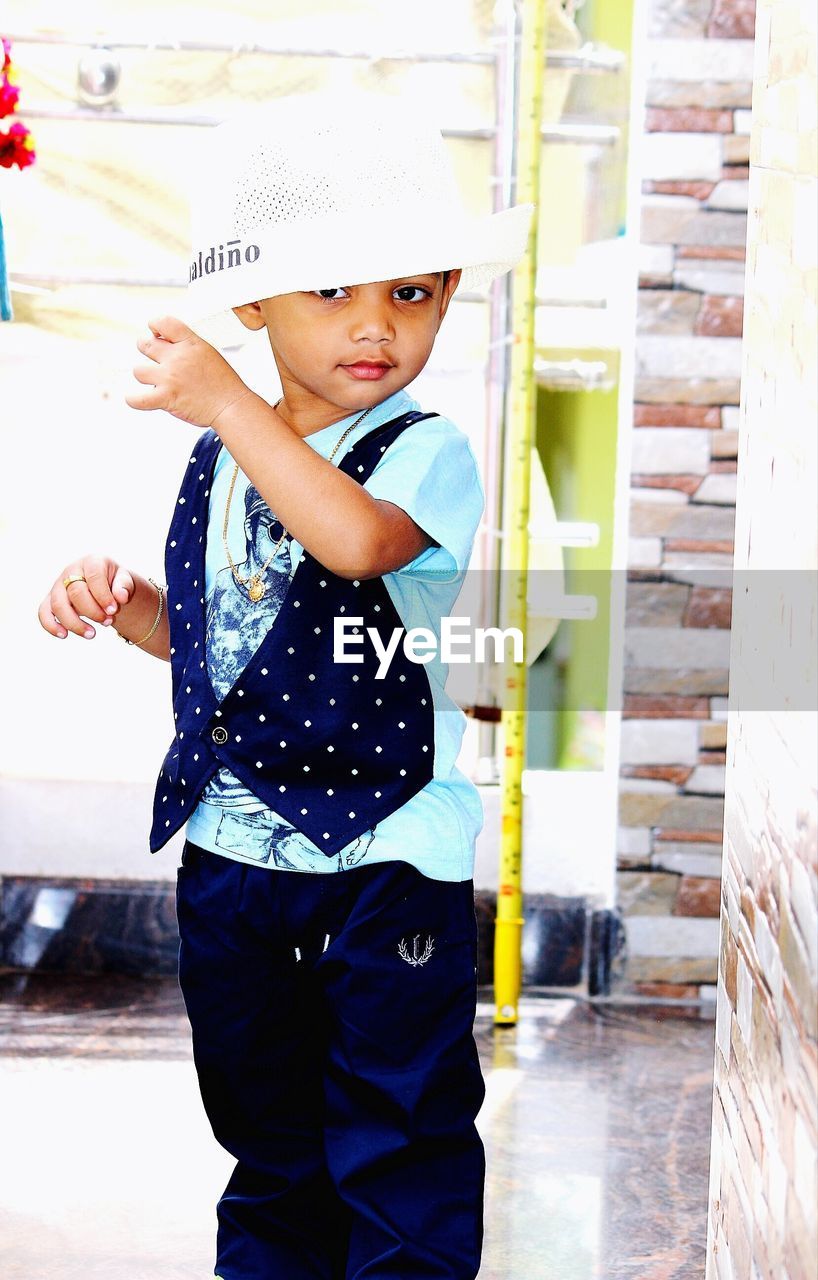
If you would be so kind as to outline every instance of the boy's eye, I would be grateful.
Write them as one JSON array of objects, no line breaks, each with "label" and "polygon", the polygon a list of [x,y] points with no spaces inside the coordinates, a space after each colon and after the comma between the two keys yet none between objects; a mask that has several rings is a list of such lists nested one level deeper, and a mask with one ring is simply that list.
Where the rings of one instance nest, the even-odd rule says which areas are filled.
[{"label": "boy's eye", "polygon": [[[420,286],[410,285],[399,286],[393,290],[394,295],[402,302],[417,302],[426,297],[431,296],[428,290]],[[347,291],[338,285],[337,287],[322,289],[311,291],[313,295],[325,301],[339,300]]]},{"label": "boy's eye", "polygon": [[409,285],[404,285],[395,289],[395,294],[399,296],[399,300],[405,302],[415,302],[421,300],[410,295],[419,294],[422,298],[430,296],[427,290],[419,286]]}]

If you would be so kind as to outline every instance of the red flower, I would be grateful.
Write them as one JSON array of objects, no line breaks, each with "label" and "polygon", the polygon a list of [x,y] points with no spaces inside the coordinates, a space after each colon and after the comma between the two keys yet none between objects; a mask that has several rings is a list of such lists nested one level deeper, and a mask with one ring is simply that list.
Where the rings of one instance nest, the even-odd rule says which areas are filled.
[{"label": "red flower", "polygon": [[36,158],[36,153],[33,148],[33,140],[30,132],[26,126],[17,122],[10,126],[8,132],[0,131],[0,167],[9,169],[15,164],[22,170],[33,164]]},{"label": "red flower", "polygon": [[0,80],[0,118],[14,114],[19,97],[19,89],[13,84],[9,73],[5,73]]},{"label": "red flower", "polygon": [[[36,158],[32,137],[28,128],[20,122],[14,122],[6,132],[0,130],[0,167],[9,169],[15,164],[22,170],[33,164]],[[15,113],[19,96],[14,70],[11,59],[11,41],[3,35],[2,39],[2,64],[0,68],[0,119]]]}]

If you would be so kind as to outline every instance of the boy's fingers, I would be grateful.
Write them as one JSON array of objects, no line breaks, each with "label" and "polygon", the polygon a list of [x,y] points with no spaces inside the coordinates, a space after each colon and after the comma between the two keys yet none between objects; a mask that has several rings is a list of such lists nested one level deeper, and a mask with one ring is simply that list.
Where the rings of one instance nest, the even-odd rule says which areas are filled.
[{"label": "boy's fingers", "polygon": [[170,315],[148,320],[148,326],[156,337],[163,338],[170,342],[175,342],[196,336],[189,326],[176,317]]},{"label": "boy's fingers", "polygon": [[135,584],[132,575],[127,569],[119,568],[116,572],[111,585],[111,590],[114,595],[117,593],[124,594],[127,599],[117,601],[117,603],[127,603],[131,598],[135,589]]},{"label": "boy's fingers", "polygon": [[[81,637],[85,636],[88,631],[94,632],[89,624],[82,619],[69,598],[66,588],[61,583],[53,588],[50,596],[49,607],[53,615],[60,620],[63,629],[74,633]],[[71,590],[76,590],[76,586],[72,586]]]},{"label": "boy's fingers", "polygon": [[[104,609],[97,600],[89,579],[87,583],[77,582],[71,583],[67,588],[63,586],[62,590],[76,615],[102,622],[106,616]],[[55,611],[59,617],[63,617],[58,607]],[[106,581],[106,595],[110,595]],[[58,593],[60,588],[55,589]]]},{"label": "boy's fingers", "polygon": [[[97,561],[87,557],[83,563],[86,580],[85,586],[100,614],[99,620],[104,619],[108,606],[117,604],[112,593],[109,578],[109,562],[101,559]],[[72,593],[71,600],[82,613],[86,613]],[[77,584],[78,588],[84,584]],[[73,592],[73,587],[69,589]]]},{"label": "boy's fingers", "polygon": [[135,366],[132,371],[133,376],[138,382],[148,385],[155,386],[158,370],[150,366]]},{"label": "boy's fingers", "polygon": [[52,610],[51,597],[47,596],[41,603],[38,610],[38,618],[41,625],[47,632],[55,636],[61,636],[66,633],[66,629],[57,618]]},{"label": "boy's fingers", "polygon": [[[85,557],[81,564],[67,567],[48,595],[41,603],[38,610],[38,619],[42,627],[51,634],[62,638],[69,630],[82,637],[90,638],[97,633],[86,619],[108,624],[121,605],[129,601],[134,591],[134,581],[131,572],[106,558]],[[85,581],[79,579],[66,585],[63,579],[84,573]]]},{"label": "boy's fingers", "polygon": [[150,337],[142,337],[137,341],[136,346],[139,351],[158,363],[159,354],[168,344],[165,339],[155,336]]},{"label": "boy's fingers", "polygon": [[140,410],[154,410],[164,407],[159,402],[155,392],[152,394],[147,392],[130,395],[124,398],[126,404],[133,409]]}]

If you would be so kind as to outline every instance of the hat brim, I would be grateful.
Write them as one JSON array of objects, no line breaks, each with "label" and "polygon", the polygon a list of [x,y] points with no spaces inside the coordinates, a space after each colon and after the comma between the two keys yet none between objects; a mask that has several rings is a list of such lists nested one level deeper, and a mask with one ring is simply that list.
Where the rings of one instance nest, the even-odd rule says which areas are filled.
[{"label": "hat brim", "polygon": [[[246,239],[258,243],[258,260],[228,269],[203,270],[190,283],[179,313],[186,323],[210,344],[220,348],[242,346],[251,334],[233,313],[232,308],[267,297],[335,286],[367,283],[459,268],[463,272],[459,286],[464,292],[482,288],[518,264],[526,249],[534,205],[522,204],[479,218],[449,222],[444,219],[413,220],[396,227],[395,220],[381,219],[362,249],[359,224],[347,236],[336,218],[325,229],[318,224],[294,227],[288,233],[280,228],[266,242],[264,236],[250,231]],[[304,254],[304,235],[310,239],[310,254]],[[206,256],[198,259],[207,267]]]}]

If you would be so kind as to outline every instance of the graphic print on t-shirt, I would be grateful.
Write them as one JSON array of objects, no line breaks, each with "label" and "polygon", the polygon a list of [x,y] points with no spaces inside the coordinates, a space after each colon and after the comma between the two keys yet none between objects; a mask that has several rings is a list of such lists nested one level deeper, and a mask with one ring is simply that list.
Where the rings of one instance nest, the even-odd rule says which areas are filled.
[{"label": "graphic print on t-shirt", "polygon": [[[261,584],[265,590],[260,600],[253,601],[246,585],[239,585],[230,566],[225,566],[217,575],[206,605],[206,652],[209,676],[215,692],[222,699],[230,690],[272,624],[285,597],[292,572],[288,535],[281,544],[274,558],[261,575]],[[245,582],[261,571],[284,530],[253,485],[248,485],[245,494],[245,559],[236,565],[237,574]]]},{"label": "graphic print on t-shirt", "polygon": [[[285,536],[268,567],[260,573],[283,533],[283,527],[252,484],[247,484],[244,500],[245,558],[235,566],[243,585],[239,584],[229,564],[218,572],[206,601],[206,663],[211,684],[219,700],[226,696],[274,623],[289,587],[293,572],[289,533]],[[205,787],[200,800],[221,809],[215,840],[219,847],[289,870],[326,869],[326,857],[300,832],[266,806],[227,769],[222,767]],[[361,835],[348,850],[342,851],[344,866],[353,866],[364,857],[374,835],[374,828]],[[251,598],[248,581],[258,572],[265,592],[258,601]]]}]

